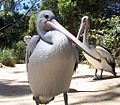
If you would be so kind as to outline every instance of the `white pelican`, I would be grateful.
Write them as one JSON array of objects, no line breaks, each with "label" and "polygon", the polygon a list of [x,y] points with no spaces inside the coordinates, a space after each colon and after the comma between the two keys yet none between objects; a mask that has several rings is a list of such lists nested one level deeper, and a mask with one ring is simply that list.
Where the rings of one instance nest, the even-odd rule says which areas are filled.
[{"label": "white pelican", "polygon": [[[29,42],[27,47],[29,53],[27,53],[27,63],[28,79],[33,95],[33,99],[35,100],[36,104],[37,105],[42,104],[46,104],[50,102],[50,101],[54,99],[54,97],[62,93],[63,93],[65,105],[68,105],[67,97],[67,93],[69,89],[70,84],[72,77],[73,71],[75,68],[75,67],[77,60],[77,50],[73,44],[72,45],[71,41],[73,42],[91,56],[94,57],[87,47],[82,44],[82,42],[81,42],[70,33],[55,20],[55,16],[54,15],[51,11],[47,10],[43,10],[38,14],[36,24],[37,30],[39,37],[31,38],[30,42]],[[31,46],[34,46],[34,48],[31,48]],[[34,39],[35,39],[35,43],[34,40]]]},{"label": "white pelican", "polygon": [[[94,79],[102,79],[102,76],[103,70],[110,72],[115,76],[116,76],[115,67],[115,63],[114,59],[110,53],[105,49],[102,47],[98,46],[94,47],[93,45],[89,45],[88,39],[87,37],[89,29],[89,27],[88,16],[84,16],[82,19],[80,28],[78,33],[77,38],[79,38],[79,36],[83,30],[84,34],[83,32],[83,44],[88,47],[91,51],[95,53],[97,58],[101,59],[101,62],[99,62],[95,59],[91,57],[87,54],[84,52],[83,53],[85,57],[88,61],[88,62],[92,64],[95,69]],[[98,78],[97,73],[98,68],[100,71],[101,69],[101,73],[100,78]]]}]

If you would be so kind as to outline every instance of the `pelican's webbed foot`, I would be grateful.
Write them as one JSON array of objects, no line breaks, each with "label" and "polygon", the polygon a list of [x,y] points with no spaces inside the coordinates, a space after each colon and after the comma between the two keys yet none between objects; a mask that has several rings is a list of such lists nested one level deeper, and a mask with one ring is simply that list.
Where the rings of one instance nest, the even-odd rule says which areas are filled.
[{"label": "pelican's webbed foot", "polygon": [[35,101],[36,105],[39,105],[41,103],[39,97],[34,97],[33,95],[33,100]]}]

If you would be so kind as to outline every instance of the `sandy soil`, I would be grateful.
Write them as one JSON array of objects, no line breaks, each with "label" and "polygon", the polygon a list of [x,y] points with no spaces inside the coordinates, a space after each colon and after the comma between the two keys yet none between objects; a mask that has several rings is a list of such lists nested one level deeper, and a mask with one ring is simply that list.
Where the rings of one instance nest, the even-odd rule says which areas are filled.
[{"label": "sandy soil", "polygon": [[[82,65],[80,64],[76,72],[73,76],[73,78],[70,87],[70,92],[68,93],[69,97],[69,105],[111,105],[120,105],[120,68],[116,68],[117,76],[115,79],[112,75],[112,74],[105,72],[103,72],[103,80],[93,80],[93,77],[94,69],[89,67],[88,65]],[[25,68],[25,64],[17,64],[16,67],[12,68],[8,67],[2,68],[0,68],[0,105],[35,105],[34,101],[32,100],[32,96],[31,91],[29,87],[29,85],[27,81],[27,76]],[[51,102],[47,105],[64,105],[63,97],[62,94],[58,96],[57,96],[54,101]]]}]

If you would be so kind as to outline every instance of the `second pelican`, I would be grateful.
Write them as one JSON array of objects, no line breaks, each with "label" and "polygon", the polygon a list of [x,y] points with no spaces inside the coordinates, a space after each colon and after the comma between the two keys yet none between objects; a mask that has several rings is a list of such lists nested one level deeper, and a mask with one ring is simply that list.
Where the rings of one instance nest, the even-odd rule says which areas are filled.
[{"label": "second pelican", "polygon": [[101,72],[100,79],[102,79],[102,76],[103,70],[110,72],[115,76],[116,76],[115,67],[115,63],[114,59],[110,53],[102,47],[98,46],[94,47],[93,45],[89,45],[88,39],[87,37],[89,29],[89,27],[88,16],[84,16],[82,19],[80,28],[78,33],[77,38],[79,38],[79,36],[83,30],[84,34],[83,32],[83,44],[89,48],[95,55],[96,53],[96,58],[98,58],[102,61],[100,62],[90,56],[84,52],[83,53],[85,57],[88,61],[90,63],[94,66],[95,70],[94,79],[99,79],[97,75],[97,71],[98,69],[102,71]]}]

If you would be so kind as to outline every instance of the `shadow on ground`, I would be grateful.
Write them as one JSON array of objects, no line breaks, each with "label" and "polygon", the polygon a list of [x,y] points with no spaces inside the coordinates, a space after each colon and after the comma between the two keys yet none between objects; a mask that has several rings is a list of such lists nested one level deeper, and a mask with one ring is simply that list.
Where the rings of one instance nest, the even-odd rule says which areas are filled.
[{"label": "shadow on ground", "polygon": [[94,76],[92,75],[82,75],[78,76],[72,77],[72,79],[76,79],[83,78],[81,79],[86,78],[92,78]]},{"label": "shadow on ground", "polygon": [[[102,80],[114,79],[115,78],[120,78],[120,75],[118,75],[115,77],[116,76],[107,75],[103,75],[103,79],[93,80],[95,81],[92,80],[91,82],[95,82],[99,80],[101,81]],[[93,75],[80,75],[82,76],[78,76],[72,77],[72,79],[76,79],[83,78],[81,79],[86,78],[93,78]]]},{"label": "shadow on ground", "polygon": [[13,96],[21,96],[31,94],[31,91],[29,86],[27,85],[12,85],[5,83],[0,83],[0,95],[3,96],[10,96],[8,97]]},{"label": "shadow on ground", "polygon": [[[118,91],[113,91],[115,92],[109,90],[116,89],[120,89],[120,84],[119,84],[115,86],[110,88],[111,89],[107,89],[106,92],[104,89],[104,92],[100,91],[97,92],[102,92],[100,93],[98,95],[96,90],[96,94],[92,94],[88,96],[84,99],[81,99],[81,96],[80,99],[81,100],[79,100],[76,102],[69,104],[72,105],[80,104],[89,103],[95,103],[105,101],[111,101],[115,99],[120,97],[120,90]],[[93,92],[92,90],[91,92],[89,91],[83,91],[87,93],[88,92],[90,93]],[[81,91],[73,90],[77,92],[74,93],[79,92],[83,92]]]}]

